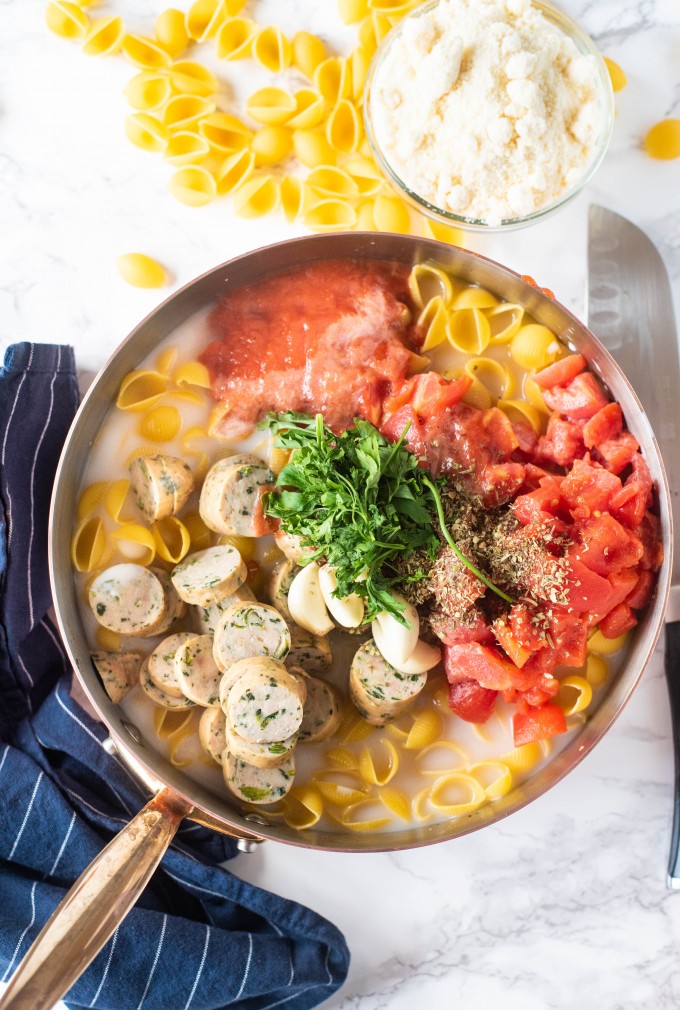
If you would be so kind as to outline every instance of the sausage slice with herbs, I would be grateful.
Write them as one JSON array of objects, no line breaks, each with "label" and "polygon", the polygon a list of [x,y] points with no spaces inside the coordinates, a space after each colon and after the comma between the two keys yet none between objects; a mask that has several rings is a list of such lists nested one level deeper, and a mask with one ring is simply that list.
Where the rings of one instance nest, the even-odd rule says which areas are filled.
[{"label": "sausage slice with herbs", "polygon": [[213,658],[212,639],[211,635],[190,636],[177,649],[174,661],[176,676],[184,696],[199,706],[220,708],[220,682],[223,674],[217,667]]},{"label": "sausage slice with herbs", "polygon": [[253,743],[240,736],[226,720],[225,732],[226,736],[227,748],[232,755],[256,767],[266,769],[279,767],[287,762],[294,750],[298,737],[297,732],[285,740],[268,743]]},{"label": "sausage slice with herbs", "polygon": [[218,763],[222,765],[222,755],[226,745],[226,717],[221,708],[205,708],[199,719],[198,731],[199,741],[204,751]]},{"label": "sausage slice with herbs", "polygon": [[189,555],[173,569],[171,579],[180,598],[190,604],[207,607],[233,593],[246,581],[247,569],[238,551],[230,545],[224,545],[209,548]]},{"label": "sausage slice with herbs", "polygon": [[219,668],[225,673],[237,661],[258,656],[264,656],[279,660],[284,659],[288,654],[291,642],[290,632],[287,623],[275,608],[265,604],[243,602],[232,605],[224,612],[215,630],[213,644],[215,660]]},{"label": "sausage slice with herbs", "polygon": [[194,489],[194,479],[191,469],[183,460],[176,457],[162,454],[136,458],[129,464],[130,483],[136,504],[147,520],[152,522],[176,514],[186,503]]},{"label": "sausage slice with herbs", "polygon": [[227,697],[227,718],[230,725],[243,737],[253,743],[271,743],[283,740],[298,732],[303,716],[303,704],[301,700],[299,682],[286,671],[282,664],[278,664],[279,669],[271,668],[271,672],[258,670],[244,674],[233,686]]},{"label": "sausage slice with herbs", "polygon": [[195,703],[183,696],[180,698],[174,697],[157,687],[150,678],[148,672],[148,663],[146,659],[140,668],[139,681],[141,688],[146,695],[154,704],[167,709],[180,711],[196,707]]},{"label": "sausage slice with herbs", "polygon": [[290,624],[291,646],[285,661],[287,666],[301,666],[307,675],[320,675],[331,669],[333,662],[332,649],[327,636],[317,636],[295,624]]},{"label": "sausage slice with herbs", "polygon": [[355,655],[350,668],[349,685],[350,698],[361,716],[370,724],[380,726],[392,721],[408,709],[425,685],[427,678],[427,673],[405,674],[396,670],[383,658],[374,642],[370,641],[363,644]]},{"label": "sausage slice with herbs", "polygon": [[293,622],[288,605],[288,592],[298,569],[296,563],[290,560],[285,560],[276,565],[272,571],[268,580],[266,593],[270,602],[283,616],[287,622]]},{"label": "sausage slice with herbs", "polygon": [[170,630],[184,615],[186,611],[186,604],[179,596],[176,591],[171,579],[169,573],[160,568],[152,567],[150,570],[154,573],[161,583],[163,587],[167,604],[167,612],[165,616],[158,626],[154,628],[151,634],[156,635],[164,634]]},{"label": "sausage slice with herbs", "polygon": [[306,679],[307,696],[304,707],[303,718],[299,732],[299,741],[309,743],[324,741],[332,737],[339,727],[342,720],[342,709],[340,699],[337,693],[331,685],[317,678],[310,677]]},{"label": "sausage slice with herbs", "polygon": [[95,577],[89,587],[88,601],[98,623],[110,630],[126,636],[146,636],[157,633],[167,618],[169,607],[163,583],[154,572],[138,564],[122,563],[108,568]]},{"label": "sausage slice with herbs", "polygon": [[265,462],[255,457],[255,462],[233,463],[234,457],[227,457],[213,465],[206,475],[200,495],[199,510],[201,517],[208,528],[220,534],[259,537],[271,532],[274,526],[264,513],[262,497],[273,485],[275,476]]},{"label": "sausage slice with herbs", "polygon": [[182,632],[167,637],[157,646],[149,656],[147,662],[147,670],[150,680],[160,689],[172,697],[183,698],[184,694],[175,667],[175,658],[177,652],[186,641],[194,637],[191,633]]},{"label": "sausage slice with herbs", "polygon": [[230,753],[229,749],[225,748],[222,761],[225,783],[232,793],[240,799],[255,804],[264,804],[273,803],[285,796],[292,786],[295,773],[295,765],[293,756],[289,757],[285,763],[279,767],[271,769],[262,769],[248,763]]},{"label": "sausage slice with herbs", "polygon": [[197,606],[193,608],[191,616],[193,626],[198,634],[214,634],[217,625],[224,612],[231,606],[240,602],[256,602],[255,595],[248,585],[245,583],[232,593],[207,607]]},{"label": "sausage slice with herbs", "polygon": [[118,704],[139,681],[139,670],[144,657],[139,652],[111,653],[99,651],[91,654],[91,658],[101,679],[106,692],[113,703]]}]

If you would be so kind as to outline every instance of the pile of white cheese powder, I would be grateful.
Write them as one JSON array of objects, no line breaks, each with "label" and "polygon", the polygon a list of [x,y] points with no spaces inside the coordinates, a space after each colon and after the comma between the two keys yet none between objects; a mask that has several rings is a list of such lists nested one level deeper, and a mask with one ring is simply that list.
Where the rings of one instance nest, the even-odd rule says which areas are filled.
[{"label": "pile of white cheese powder", "polygon": [[377,67],[371,92],[370,109],[375,139],[388,165],[411,191],[438,208],[492,225],[529,214],[559,198],[582,177],[592,158],[602,126],[594,58],[580,54],[573,41],[530,6],[529,0],[442,0],[437,6],[406,18]]}]

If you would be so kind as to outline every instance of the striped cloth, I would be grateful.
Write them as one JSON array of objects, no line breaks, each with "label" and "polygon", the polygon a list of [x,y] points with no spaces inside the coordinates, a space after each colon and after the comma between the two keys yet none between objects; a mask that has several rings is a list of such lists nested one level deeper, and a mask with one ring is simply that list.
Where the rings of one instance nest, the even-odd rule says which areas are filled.
[{"label": "striped cloth", "polygon": [[[107,732],[78,706],[70,696],[71,671],[56,628],[48,613],[51,604],[46,565],[48,499],[59,453],[78,400],[71,348],[24,344],[9,347],[0,380],[0,981],[8,980],[49,915],[76,878],[106,843],[146,801],[126,768],[102,748]],[[343,936],[333,925],[308,909],[243,882],[216,863],[236,855],[232,840],[186,822],[138,903],[65,999],[69,1006],[113,1010],[217,1010],[224,1007],[263,1010],[280,1006],[304,1010],[327,999],[346,978],[349,956]]]}]

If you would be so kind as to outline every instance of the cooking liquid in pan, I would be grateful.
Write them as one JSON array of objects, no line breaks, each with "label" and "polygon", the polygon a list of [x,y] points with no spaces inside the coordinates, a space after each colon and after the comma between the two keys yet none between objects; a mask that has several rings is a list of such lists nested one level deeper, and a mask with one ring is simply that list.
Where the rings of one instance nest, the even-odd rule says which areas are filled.
[{"label": "cooking liquid in pan", "polygon": [[[370,727],[358,718],[347,696],[347,673],[354,652],[370,635],[350,634],[339,629],[331,633],[334,663],[327,677],[345,700],[345,718],[334,738],[322,743],[297,745],[295,787],[298,792],[314,781],[326,783],[321,824],[341,821],[348,829],[359,830],[343,804],[327,801],[334,787],[367,790],[367,802],[355,821],[377,830],[445,819],[481,804],[460,778],[441,778],[459,769],[472,770],[485,793],[484,802],[498,798],[537,769],[569,740],[585,719],[583,713],[568,716],[568,734],[516,751],[512,741],[511,706],[498,699],[495,714],[480,727],[461,720],[447,708],[447,682],[439,666],[428,674],[428,683],[408,715],[385,727]],[[257,429],[246,439],[226,441],[208,437],[207,431],[215,404],[209,390],[173,381],[184,363],[196,362],[209,341],[208,311],[200,312],[181,325],[137,368],[169,374],[168,390],[156,404],[177,409],[182,423],[175,436],[155,442],[148,439],[148,413],[112,408],[94,442],[81,490],[99,482],[125,481],[130,456],[142,447],[185,459],[197,477],[197,488],[178,518],[198,511],[199,469],[202,474],[217,460],[232,453],[251,452],[269,460],[270,435]],[[200,710],[163,714],[137,686],[121,703],[128,717],[141,729],[147,742],[193,777],[231,800],[218,765],[202,751],[195,731]],[[146,548],[124,538],[110,539],[122,522],[140,522],[136,509],[127,499],[116,519],[111,518],[103,498],[96,510],[107,532],[107,552],[97,570],[124,560],[139,561]],[[92,572],[76,574],[84,628],[93,651],[111,648],[110,640],[96,622],[85,597]],[[503,363],[515,387],[512,398],[521,399],[526,372],[509,357],[508,344],[489,345],[483,356]],[[464,365],[468,357],[446,342],[430,352],[433,370],[441,372]],[[254,542],[254,556],[263,574],[282,558],[269,535]],[[407,735],[420,713],[436,713],[437,718],[424,733],[438,740],[423,748]],[[120,648],[150,653],[164,636],[124,640]],[[625,656],[623,649],[604,660],[612,679]],[[254,808],[264,817],[283,816],[282,803]],[[304,807],[287,813],[291,824],[304,827]],[[441,782],[434,807],[427,801],[426,794],[435,781]],[[261,578],[254,587],[259,600],[269,602],[261,588],[267,580]],[[379,798],[381,785],[392,791],[388,807]],[[591,712],[603,690],[602,684],[595,684]],[[556,677],[585,672],[558,668]],[[172,631],[194,628],[187,620]],[[248,808],[234,797],[232,803],[241,809]]]}]

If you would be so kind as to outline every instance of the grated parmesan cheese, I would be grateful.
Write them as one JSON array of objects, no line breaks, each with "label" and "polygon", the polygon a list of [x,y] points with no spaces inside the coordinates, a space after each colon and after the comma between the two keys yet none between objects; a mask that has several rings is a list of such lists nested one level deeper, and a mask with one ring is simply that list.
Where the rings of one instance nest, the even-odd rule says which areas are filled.
[{"label": "grated parmesan cheese", "polygon": [[602,124],[595,59],[579,52],[574,42],[525,0],[446,0],[405,19],[376,69],[371,96],[371,115],[375,138],[387,162],[410,190],[435,206],[491,225],[532,213],[563,195],[582,177],[593,156]]}]

